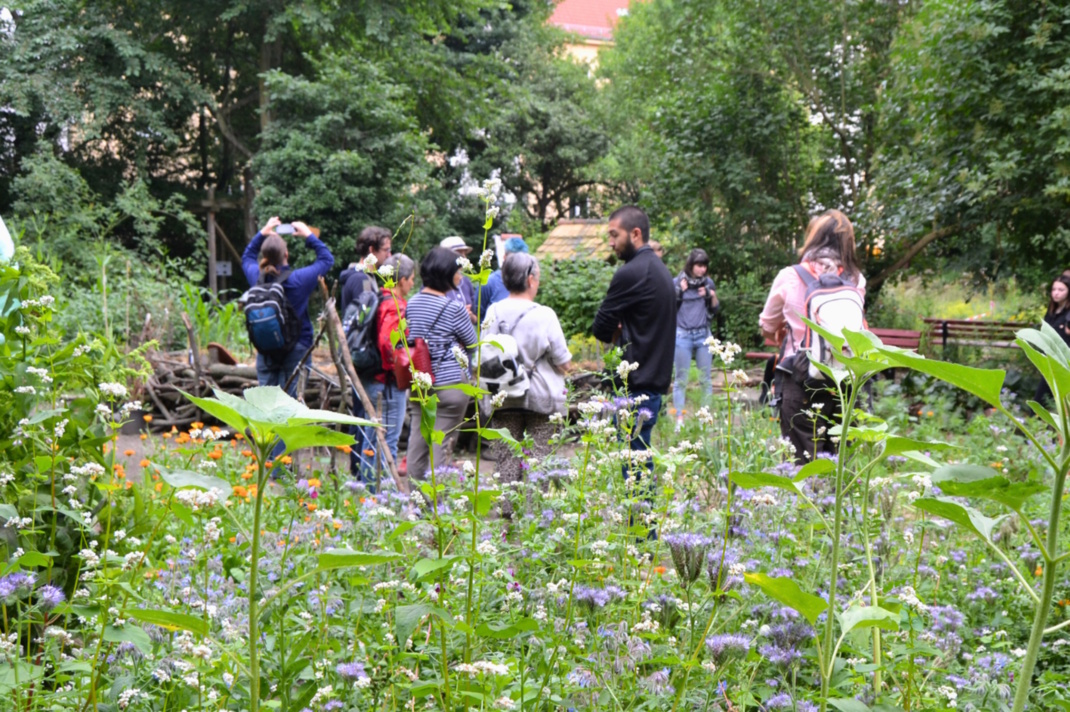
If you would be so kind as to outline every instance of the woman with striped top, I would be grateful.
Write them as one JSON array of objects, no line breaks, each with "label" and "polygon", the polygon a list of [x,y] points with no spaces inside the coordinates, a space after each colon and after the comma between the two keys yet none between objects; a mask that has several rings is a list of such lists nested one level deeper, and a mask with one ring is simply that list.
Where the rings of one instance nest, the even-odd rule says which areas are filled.
[{"label": "woman with striped top", "polygon": [[[452,250],[436,246],[423,259],[419,265],[423,289],[408,301],[406,317],[410,340],[421,336],[426,340],[431,356],[435,392],[439,398],[434,429],[447,434],[442,444],[434,446],[434,466],[448,466],[456,440],[456,430],[464,419],[470,400],[461,390],[445,387],[469,382],[468,357],[477,342],[476,333],[466,310],[447,294],[460,283],[462,277],[457,256]],[[410,477],[425,479],[431,464],[431,451],[420,430],[420,411],[417,407],[412,413],[407,458],[407,470]]]}]

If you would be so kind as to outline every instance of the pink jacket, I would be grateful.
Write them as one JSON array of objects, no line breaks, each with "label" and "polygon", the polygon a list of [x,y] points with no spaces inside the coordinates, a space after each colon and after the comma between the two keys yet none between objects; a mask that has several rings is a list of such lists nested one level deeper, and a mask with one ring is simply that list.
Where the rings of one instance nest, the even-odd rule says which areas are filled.
[{"label": "pink jacket", "polygon": [[[759,319],[759,324],[764,336],[775,340],[777,334],[786,323],[789,329],[784,350],[784,358],[797,352],[797,345],[804,339],[806,327],[802,319],[805,314],[805,300],[806,286],[793,267],[789,266],[781,270],[775,278],[765,305]],[[866,279],[860,274],[858,285],[864,296]],[[808,262],[802,265],[809,267]]]}]

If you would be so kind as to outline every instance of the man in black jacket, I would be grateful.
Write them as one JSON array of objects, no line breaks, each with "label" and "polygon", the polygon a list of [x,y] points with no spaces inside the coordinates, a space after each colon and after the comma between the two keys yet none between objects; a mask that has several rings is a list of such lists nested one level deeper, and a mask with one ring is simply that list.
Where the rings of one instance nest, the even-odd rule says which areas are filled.
[{"label": "man in black jacket", "polygon": [[[638,366],[627,375],[625,386],[628,395],[634,398],[645,398],[639,405],[642,425],[631,441],[631,450],[648,450],[651,432],[656,423],[664,395],[668,392],[673,370],[676,318],[676,294],[671,274],[649,245],[649,219],[643,210],[634,206],[624,206],[610,215],[608,233],[611,247],[624,263],[615,273],[592,326],[593,335],[602,342],[620,344],[624,350],[624,360]],[[653,463],[648,461],[648,469],[652,471]]]}]

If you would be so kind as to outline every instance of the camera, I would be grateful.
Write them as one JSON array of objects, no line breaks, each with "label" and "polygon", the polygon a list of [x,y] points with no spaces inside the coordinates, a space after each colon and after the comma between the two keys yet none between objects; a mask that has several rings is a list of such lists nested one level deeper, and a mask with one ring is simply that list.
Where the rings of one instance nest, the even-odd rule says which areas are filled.
[{"label": "camera", "polygon": [[280,224],[275,227],[275,233],[280,236],[285,235],[291,235],[295,233],[295,229],[292,224],[284,223],[285,224]]},{"label": "camera", "polygon": [[706,278],[704,277],[699,278],[689,277],[687,280],[688,290],[696,290],[702,287],[706,287]]}]

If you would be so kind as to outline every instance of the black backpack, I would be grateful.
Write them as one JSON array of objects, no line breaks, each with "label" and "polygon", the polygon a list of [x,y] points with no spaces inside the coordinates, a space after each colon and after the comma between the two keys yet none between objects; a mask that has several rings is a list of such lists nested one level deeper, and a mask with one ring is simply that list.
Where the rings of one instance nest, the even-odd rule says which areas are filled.
[{"label": "black backpack", "polygon": [[378,290],[363,290],[347,305],[342,321],[347,343],[355,370],[359,373],[377,373],[383,368],[378,342],[378,311],[381,299]]},{"label": "black backpack", "polygon": [[244,293],[239,301],[243,304],[246,325],[250,341],[259,352],[267,356],[280,357],[289,353],[295,347],[300,335],[300,326],[296,312],[286,297],[284,284],[290,273],[288,273],[279,280],[268,283],[261,281]]}]

